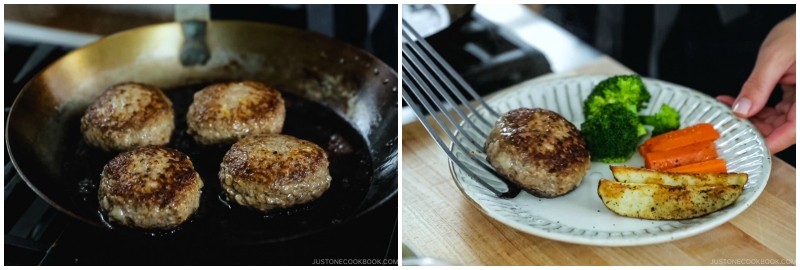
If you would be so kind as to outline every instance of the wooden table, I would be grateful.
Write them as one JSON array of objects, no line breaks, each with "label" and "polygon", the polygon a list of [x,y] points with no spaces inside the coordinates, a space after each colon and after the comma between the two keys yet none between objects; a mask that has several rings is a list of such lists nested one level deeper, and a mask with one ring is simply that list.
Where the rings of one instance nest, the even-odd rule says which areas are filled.
[{"label": "wooden table", "polygon": [[[602,247],[571,244],[545,239],[518,231],[484,215],[470,204],[458,189],[450,175],[447,157],[419,122],[417,121],[403,126],[402,137],[402,241],[420,256],[437,258],[464,265],[709,265],[721,259],[786,259],[794,265],[796,257],[796,205],[796,169],[774,156],[769,182],[765,190],[749,208],[732,220],[712,230],[689,238],[661,244],[632,247]],[[603,57],[587,65],[572,71],[543,76],[531,81],[574,75],[606,75],[632,73],[629,69],[609,58]]]}]

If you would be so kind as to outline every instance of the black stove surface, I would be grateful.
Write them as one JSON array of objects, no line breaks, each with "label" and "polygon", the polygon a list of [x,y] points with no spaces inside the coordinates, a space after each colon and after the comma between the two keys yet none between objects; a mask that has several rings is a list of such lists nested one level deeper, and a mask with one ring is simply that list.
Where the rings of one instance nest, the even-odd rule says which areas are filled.
[{"label": "black stove surface", "polygon": [[393,199],[374,211],[336,228],[307,237],[278,243],[261,245],[225,246],[210,244],[198,244],[173,243],[156,240],[150,241],[122,240],[108,231],[100,230],[78,222],[70,223],[42,263],[46,265],[261,265],[266,264],[289,265],[338,264],[331,259],[348,259],[337,263],[354,264],[396,264],[397,252],[396,226],[397,200]]},{"label": "black stove surface", "polygon": [[[552,72],[549,62],[542,52],[522,41],[512,33],[505,30],[478,14],[471,12],[456,20],[444,29],[425,38],[429,44],[478,95],[484,96],[542,75]],[[463,96],[470,96],[467,91],[458,86]],[[423,113],[428,114],[427,110],[422,107]],[[412,97],[419,105],[420,101]],[[404,99],[403,106],[408,106]]]},{"label": "black stove surface", "polygon": [[[328,230],[302,238],[272,244],[231,246],[196,243],[176,243],[155,239],[151,241],[139,239],[129,239],[105,230],[86,225],[59,212],[42,201],[23,183],[14,190],[14,198],[6,199],[5,265],[316,265],[355,264],[378,265],[397,265],[397,200],[395,196],[383,205],[361,217]],[[32,226],[15,226],[8,214],[24,196],[32,198],[29,209],[39,208],[46,209]],[[28,229],[20,235],[14,232],[21,227]],[[25,218],[18,218],[17,223],[26,223]],[[34,213],[28,209],[25,214]]]},{"label": "black stove surface", "polygon": [[[355,219],[318,233],[302,238],[271,244],[239,246],[224,246],[212,244],[194,243],[176,243],[159,239],[131,239],[85,224],[58,211],[36,195],[17,174],[10,161],[7,150],[4,148],[5,180],[5,265],[294,265],[341,264],[397,265],[397,232],[398,200],[396,195],[377,208]],[[6,120],[12,103],[27,81],[48,65],[72,49],[49,45],[6,41],[4,104]]]}]

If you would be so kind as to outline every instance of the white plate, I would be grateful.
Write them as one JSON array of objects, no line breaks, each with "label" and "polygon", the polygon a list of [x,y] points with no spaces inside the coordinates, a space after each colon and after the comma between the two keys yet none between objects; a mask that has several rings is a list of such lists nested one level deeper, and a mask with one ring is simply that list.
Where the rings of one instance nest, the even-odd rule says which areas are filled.
[{"label": "white plate", "polygon": [[[572,243],[605,246],[628,246],[660,243],[688,237],[710,230],[730,220],[751,205],[765,188],[771,169],[771,158],[763,138],[749,121],[734,116],[729,108],[704,94],[681,86],[652,79],[643,79],[652,96],[649,106],[639,114],[654,114],[665,103],[679,111],[681,116],[681,128],[702,122],[711,123],[722,136],[715,143],[720,157],[726,160],[729,171],[747,173],[749,178],[742,194],[734,204],[704,217],[678,221],[658,221],[624,217],[615,214],[606,208],[597,194],[599,178],[613,179],[609,165],[601,162],[593,162],[581,185],[569,194],[551,199],[541,199],[524,192],[512,199],[502,199],[498,197],[450,161],[451,172],[458,187],[475,206],[489,216],[515,229],[545,238]],[[521,107],[549,109],[560,114],[579,128],[584,119],[582,111],[583,102],[594,86],[607,76],[591,76],[560,79],[525,85],[498,95],[486,103],[500,114]],[[451,143],[450,148],[458,159],[497,190],[506,191],[506,186],[498,178],[470,159],[470,153],[463,151]],[[482,149],[474,146],[459,132],[456,138],[480,159],[486,159]],[[623,165],[643,167],[643,160],[638,152]],[[485,140],[469,125],[461,124],[466,132]],[[484,108],[478,108],[479,113],[494,123],[497,118],[489,115]],[[478,124],[487,134],[492,128]],[[477,122],[474,115],[469,117]]]}]

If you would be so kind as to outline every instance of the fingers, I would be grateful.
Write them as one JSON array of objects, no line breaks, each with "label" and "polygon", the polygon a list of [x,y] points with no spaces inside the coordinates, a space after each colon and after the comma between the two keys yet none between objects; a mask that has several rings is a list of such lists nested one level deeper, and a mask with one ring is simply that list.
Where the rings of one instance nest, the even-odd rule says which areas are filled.
[{"label": "fingers", "polygon": [[730,107],[732,106],[735,100],[735,98],[730,96],[724,95],[720,96],[719,95],[716,99],[721,102],[725,104]]},{"label": "fingers", "polygon": [[740,94],[734,103],[733,107],[734,113],[741,117],[749,117],[755,114],[763,108],[775,86],[780,82],[787,84],[794,84],[794,78],[796,57],[795,36],[795,15],[778,24],[767,37],[759,52],[755,66],[750,76],[743,86]]},{"label": "fingers", "polygon": [[761,134],[765,136],[765,137],[769,137],[765,134],[769,134],[773,131],[773,127],[758,120],[751,120],[751,122],[756,128],[759,132]]},{"label": "fingers", "polygon": [[784,75],[780,80],[779,83],[783,85],[796,85],[796,72],[795,70],[796,66],[796,62],[795,62],[788,68]]},{"label": "fingers", "polygon": [[[794,116],[787,115],[786,122],[775,129],[769,135],[766,139],[766,143],[771,153],[775,154],[787,148],[792,145],[796,144],[796,124]],[[791,114],[794,114],[796,108],[793,104],[790,110]]]},{"label": "fingers", "polygon": [[753,71],[748,79],[744,84],[741,92],[733,104],[732,108],[735,114],[741,117],[748,118],[760,111],[766,103],[772,91],[784,74],[788,65],[787,63],[780,63],[786,61],[777,57],[765,47],[760,53]]},{"label": "fingers", "polygon": [[777,104],[775,108],[776,110],[782,113],[786,113],[792,104],[788,102],[781,102]]},{"label": "fingers", "polygon": [[795,96],[795,85],[782,85],[782,88],[784,92],[783,96],[782,101],[778,103],[775,107],[779,112],[784,113],[788,113],[789,110],[792,105],[796,103]]},{"label": "fingers", "polygon": [[774,154],[779,152],[787,148],[796,143],[796,123],[787,121],[785,124],[779,127],[772,132],[766,139],[766,143],[771,153]]}]

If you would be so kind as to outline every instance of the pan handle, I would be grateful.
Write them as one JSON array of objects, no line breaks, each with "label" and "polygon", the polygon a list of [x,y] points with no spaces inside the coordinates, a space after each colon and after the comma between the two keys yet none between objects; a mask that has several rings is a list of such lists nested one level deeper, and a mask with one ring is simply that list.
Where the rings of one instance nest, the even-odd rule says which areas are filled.
[{"label": "pan handle", "polygon": [[174,9],[175,13],[175,21],[179,22],[184,21],[189,21],[193,20],[206,21],[210,20],[210,5],[206,4],[177,4]]},{"label": "pan handle", "polygon": [[210,52],[205,40],[208,20],[210,20],[210,12],[209,5],[205,4],[200,4],[196,5],[175,5],[175,20],[181,22],[184,41],[181,47],[180,58],[181,64],[186,67],[197,65],[204,65],[211,57]]}]

